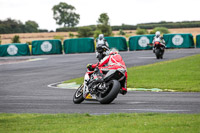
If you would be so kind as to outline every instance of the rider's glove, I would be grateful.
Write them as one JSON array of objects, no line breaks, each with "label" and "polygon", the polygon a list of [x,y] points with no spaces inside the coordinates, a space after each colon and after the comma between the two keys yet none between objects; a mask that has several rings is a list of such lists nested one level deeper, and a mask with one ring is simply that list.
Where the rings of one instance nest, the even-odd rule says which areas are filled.
[{"label": "rider's glove", "polygon": [[87,68],[91,68],[93,66],[91,64],[87,64]]},{"label": "rider's glove", "polygon": [[88,64],[87,67],[89,71],[93,71],[95,69],[93,69],[91,64]]}]

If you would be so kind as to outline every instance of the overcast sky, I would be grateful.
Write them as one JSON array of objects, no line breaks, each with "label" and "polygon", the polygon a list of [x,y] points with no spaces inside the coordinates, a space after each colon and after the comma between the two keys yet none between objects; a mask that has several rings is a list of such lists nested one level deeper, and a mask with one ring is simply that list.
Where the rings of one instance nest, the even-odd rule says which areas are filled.
[{"label": "overcast sky", "polygon": [[42,29],[54,30],[60,26],[56,24],[55,20],[53,18],[53,14],[52,7],[60,2],[65,2],[72,5],[76,8],[76,13],[80,14],[80,20],[78,26],[82,26],[95,24],[101,13],[107,13],[110,19],[110,25],[121,25],[122,23],[127,24],[134,25],[140,23],[154,22],[167,21],[174,21],[172,22],[181,21],[185,21],[200,20],[200,0],[61,0],[63,1],[57,0],[0,0],[0,20],[4,20],[8,18],[16,19],[22,21],[23,23],[28,20],[32,20],[37,22],[39,24],[39,28]]}]

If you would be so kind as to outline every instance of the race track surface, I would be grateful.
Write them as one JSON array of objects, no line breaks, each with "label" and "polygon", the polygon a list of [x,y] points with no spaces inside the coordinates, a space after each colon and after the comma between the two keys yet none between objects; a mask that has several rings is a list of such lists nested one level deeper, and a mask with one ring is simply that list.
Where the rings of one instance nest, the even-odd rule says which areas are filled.
[{"label": "race track surface", "polygon": [[[101,114],[105,114],[122,112],[126,112],[130,113],[135,112],[150,112],[173,113],[200,113],[200,93],[165,92],[128,92],[126,96],[119,95],[115,101],[108,105],[101,105],[100,103],[93,101],[86,101],[78,105],[73,104],[72,98],[75,91],[76,90],[58,89],[46,87],[50,84],[78,77],[83,76],[86,71],[86,65],[89,63],[96,63],[95,53],[86,53],[84,54],[52,55],[17,57],[0,57],[0,113],[80,113]],[[142,51],[120,52],[128,68],[129,67],[142,65],[179,58],[196,54],[200,54],[200,49],[177,49],[175,50],[166,50],[163,60],[157,60],[152,52],[153,51]]]}]

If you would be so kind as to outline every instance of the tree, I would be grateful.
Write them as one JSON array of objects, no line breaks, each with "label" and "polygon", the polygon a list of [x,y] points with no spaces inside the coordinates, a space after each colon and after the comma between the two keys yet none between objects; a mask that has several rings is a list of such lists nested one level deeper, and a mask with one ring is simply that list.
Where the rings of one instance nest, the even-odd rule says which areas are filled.
[{"label": "tree", "polygon": [[30,33],[34,32],[38,32],[38,27],[39,27],[37,23],[34,21],[29,20],[25,22],[25,28],[26,32]]},{"label": "tree", "polygon": [[102,34],[102,31],[98,29],[94,31],[94,38],[96,38],[100,35],[98,34]]},{"label": "tree", "polygon": [[31,20],[25,22],[25,23],[24,25],[21,21],[9,18],[5,19],[7,20],[1,21],[0,19],[0,32],[1,34],[10,33],[25,33],[30,32],[28,33],[33,32],[38,32],[38,27],[39,27],[37,23],[35,21],[31,21]]},{"label": "tree", "polygon": [[121,35],[126,35],[126,33],[121,29],[120,29],[118,34]]},{"label": "tree", "polygon": [[10,33],[23,33],[25,29],[24,30],[24,26],[22,22],[18,20],[10,19],[12,18],[7,18],[6,20],[2,21],[0,19],[0,32],[1,34]]},{"label": "tree", "polygon": [[160,31],[161,34],[165,34],[170,33],[168,29],[165,27],[156,27],[149,33],[151,34],[155,34],[156,31]]},{"label": "tree", "polygon": [[17,35],[16,35],[11,39],[12,41],[12,43],[20,43],[20,39],[18,38],[21,38]]},{"label": "tree", "polygon": [[74,38],[74,34],[70,32],[69,35],[70,38]]},{"label": "tree", "polygon": [[107,14],[108,13],[104,13],[100,14],[100,16],[97,22],[98,23],[104,25],[109,25],[109,18]]},{"label": "tree", "polygon": [[148,31],[145,29],[143,29],[137,28],[136,33],[138,35],[148,34]]},{"label": "tree", "polygon": [[53,18],[57,21],[55,22],[59,25],[65,24],[64,25],[65,28],[67,24],[67,27],[73,27],[77,25],[79,23],[80,15],[74,12],[75,11],[75,7],[66,3],[62,2],[61,2],[57,5],[53,6],[52,11],[53,9]]},{"label": "tree", "polygon": [[93,32],[91,27],[82,27],[78,28],[78,37],[89,37],[93,36],[94,33]]},{"label": "tree", "polygon": [[110,25],[109,24],[109,15],[108,17],[107,13],[103,13],[101,14],[100,15],[100,16],[97,22],[98,23],[96,31],[98,32],[96,32],[95,33],[95,37],[96,35],[96,33],[99,33],[100,30],[103,35],[104,33],[104,36],[111,36],[112,34],[112,30]]},{"label": "tree", "polygon": [[104,34],[104,36],[111,36],[112,34],[112,30],[110,25],[97,25],[97,30],[99,30],[103,33],[101,34]]}]

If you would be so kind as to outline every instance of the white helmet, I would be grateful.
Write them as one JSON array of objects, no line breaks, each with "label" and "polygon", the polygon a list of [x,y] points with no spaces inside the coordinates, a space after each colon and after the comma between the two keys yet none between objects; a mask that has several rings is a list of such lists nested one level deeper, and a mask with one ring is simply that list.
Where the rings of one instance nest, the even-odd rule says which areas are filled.
[{"label": "white helmet", "polygon": [[160,35],[160,31],[156,31],[155,35],[157,36],[155,37],[159,37]]},{"label": "white helmet", "polygon": [[104,37],[103,33],[102,35],[101,33],[98,38],[100,40],[102,40]]}]

